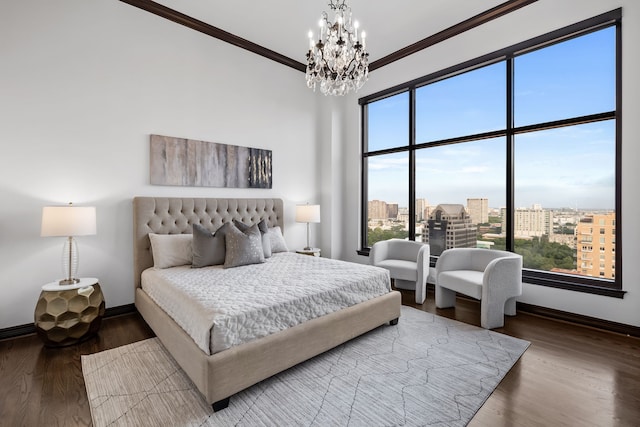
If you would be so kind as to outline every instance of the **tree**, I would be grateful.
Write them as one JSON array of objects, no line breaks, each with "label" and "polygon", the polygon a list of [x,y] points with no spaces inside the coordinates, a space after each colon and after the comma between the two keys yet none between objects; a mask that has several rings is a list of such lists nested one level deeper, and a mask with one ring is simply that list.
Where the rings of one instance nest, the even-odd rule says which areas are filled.
[{"label": "tree", "polygon": [[[568,269],[572,269],[576,266],[574,260],[575,254],[575,250],[565,245],[554,242],[549,242],[549,236],[545,235],[541,237],[535,237],[529,240],[525,239],[515,239],[515,252],[523,256],[523,267],[538,270],[549,271],[555,268]],[[506,247],[506,238],[497,238],[493,240],[495,249]]]},{"label": "tree", "polygon": [[538,270],[548,271],[554,268],[569,269],[574,269],[574,250],[568,246],[554,242],[550,242],[547,234],[540,237],[535,237],[531,240],[519,239],[515,239],[515,251],[523,256],[523,265],[525,268],[540,269]]},{"label": "tree", "polygon": [[373,244],[379,241],[386,240],[393,238],[407,239],[408,235],[407,229],[406,231],[403,225],[396,225],[387,230],[383,230],[382,228],[378,227],[374,229],[369,229],[367,242],[369,246],[373,246]]}]

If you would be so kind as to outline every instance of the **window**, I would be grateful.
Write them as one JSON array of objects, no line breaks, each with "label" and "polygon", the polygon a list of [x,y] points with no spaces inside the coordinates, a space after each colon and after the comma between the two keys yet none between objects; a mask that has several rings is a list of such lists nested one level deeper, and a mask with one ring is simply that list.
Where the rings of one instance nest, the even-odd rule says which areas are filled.
[{"label": "window", "polygon": [[405,238],[409,236],[407,225],[408,211],[408,158],[407,153],[394,153],[369,158],[367,162],[368,176],[368,193],[371,194],[367,207],[368,216],[367,221],[367,240],[371,245],[378,241],[393,238]]},{"label": "window", "polygon": [[[363,116],[362,185],[362,253],[378,240],[397,237],[430,243],[432,257],[436,257],[445,249],[455,247],[477,247],[509,250],[523,255],[525,282],[619,297],[623,296],[621,283],[615,279],[614,264],[621,265],[615,250],[616,238],[615,225],[619,220],[620,132],[619,114],[621,103],[618,77],[620,73],[619,37],[621,9],[597,17],[359,100]],[[598,264],[591,258],[595,241],[601,253]]]},{"label": "window", "polygon": [[376,151],[403,146],[409,145],[409,130],[407,125],[409,118],[409,106],[408,91],[395,96],[379,101],[368,106],[368,127],[367,131],[368,139],[368,146],[370,151]]},{"label": "window", "polygon": [[[500,232],[502,225],[498,211],[493,213],[493,225],[489,218],[488,202],[493,196],[504,198],[505,188],[504,178],[505,168],[502,162],[496,164],[496,157],[504,157],[505,149],[504,137],[485,140],[433,147],[416,150],[415,156],[416,190],[416,213],[415,240],[430,243],[432,255],[439,255],[447,247],[476,247],[479,235]],[[504,242],[487,242],[491,247],[504,249]],[[444,227],[443,231],[438,234],[436,227]],[[445,245],[442,239],[447,236],[449,243]]]}]

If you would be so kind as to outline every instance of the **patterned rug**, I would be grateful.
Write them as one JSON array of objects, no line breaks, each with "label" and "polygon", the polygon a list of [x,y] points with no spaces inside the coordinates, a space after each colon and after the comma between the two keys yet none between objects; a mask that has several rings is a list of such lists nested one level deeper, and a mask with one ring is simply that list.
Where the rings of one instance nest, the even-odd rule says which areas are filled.
[{"label": "patterned rug", "polygon": [[403,306],[400,320],[397,326],[383,326],[260,383],[232,397],[228,408],[214,413],[188,378],[156,338],[82,357],[82,367],[94,426],[381,426],[463,426],[467,424],[506,374],[528,347],[528,342]]}]

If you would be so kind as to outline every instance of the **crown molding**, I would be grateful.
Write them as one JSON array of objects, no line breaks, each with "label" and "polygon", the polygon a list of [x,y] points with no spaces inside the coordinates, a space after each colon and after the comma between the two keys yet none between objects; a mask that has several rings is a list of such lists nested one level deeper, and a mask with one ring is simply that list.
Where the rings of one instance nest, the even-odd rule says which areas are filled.
[{"label": "crown molding", "polygon": [[194,18],[150,0],[119,0],[122,2],[146,11],[158,16],[195,30],[233,45],[257,54],[286,66],[288,66],[302,72],[306,72],[306,65],[255,43]]},{"label": "crown molding", "polygon": [[[122,2],[141,9],[153,14],[221,40],[302,72],[306,72],[306,65],[262,46],[182,13],[150,0],[119,0]],[[401,49],[370,63],[369,68],[370,72],[441,42],[478,26],[517,10],[539,0],[510,0],[497,6]]]},{"label": "crown molding", "polygon": [[412,44],[370,63],[369,68],[370,72],[420,51],[441,42],[514,11],[539,0],[510,0],[459,23]]}]

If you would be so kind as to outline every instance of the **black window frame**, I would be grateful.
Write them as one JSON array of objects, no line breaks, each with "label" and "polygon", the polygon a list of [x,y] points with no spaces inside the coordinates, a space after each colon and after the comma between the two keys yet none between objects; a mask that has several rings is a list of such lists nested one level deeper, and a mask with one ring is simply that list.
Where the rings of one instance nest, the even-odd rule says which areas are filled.
[{"label": "black window frame", "polygon": [[[368,227],[367,221],[368,201],[367,159],[374,156],[402,152],[409,152],[409,213],[415,212],[415,152],[421,148],[506,136],[506,155],[507,169],[506,184],[507,223],[506,244],[507,250],[514,251],[514,140],[516,135],[530,132],[615,119],[615,224],[621,224],[621,163],[622,107],[622,35],[621,31],[622,9],[618,8],[594,17],[439,71],[364,97],[358,100],[361,110],[361,187],[360,248],[358,254],[368,256],[370,248],[366,246]],[[514,126],[513,62],[517,56],[599,30],[615,26],[615,57],[615,110],[601,113],[518,127]],[[459,137],[419,144],[416,143],[415,104],[415,92],[419,87],[501,61],[506,61],[507,79],[506,126],[503,130]],[[367,152],[368,131],[368,104],[402,93],[409,92],[409,144],[405,146]],[[623,298],[625,293],[622,289],[622,242],[621,227],[617,226],[615,230],[615,257],[616,273],[614,279],[609,281],[583,276],[527,269],[523,269],[523,281],[532,284],[619,298]],[[409,214],[409,240],[415,240],[415,215]],[[430,264],[436,264],[433,256]]]}]

